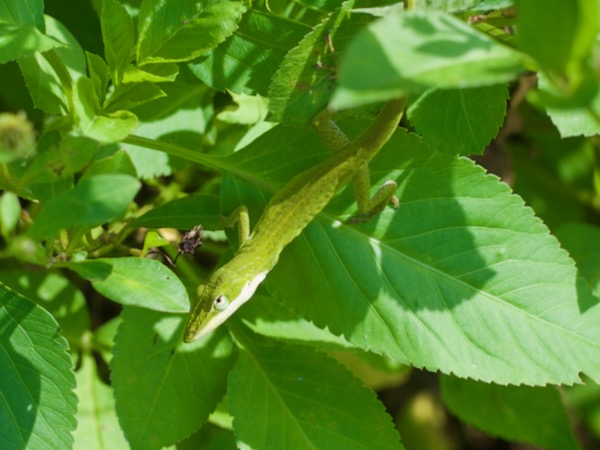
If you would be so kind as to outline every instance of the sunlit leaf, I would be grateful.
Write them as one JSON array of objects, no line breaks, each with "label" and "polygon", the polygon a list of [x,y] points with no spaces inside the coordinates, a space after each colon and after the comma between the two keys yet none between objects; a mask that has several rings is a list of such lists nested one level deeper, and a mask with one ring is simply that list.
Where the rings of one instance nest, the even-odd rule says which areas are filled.
[{"label": "sunlit leaf", "polygon": [[287,347],[269,343],[269,345],[250,345],[240,352],[239,360],[228,378],[228,408],[234,417],[234,430],[239,440],[251,448],[271,449],[292,448],[331,448],[360,449],[369,448],[375,441],[380,449],[402,449],[398,435],[373,392],[364,387],[355,377],[338,363],[321,353],[306,347]]},{"label": "sunlit leaf", "polygon": [[101,258],[69,264],[69,267],[91,282],[95,289],[107,297],[124,305],[131,305],[166,312],[185,312],[189,310],[189,300],[186,290],[175,274],[163,264],[155,260],[129,257],[131,258]]},{"label": "sunlit leaf", "polygon": [[494,85],[515,79],[522,70],[518,54],[451,16],[441,13],[395,12],[377,21],[361,32],[348,47],[346,56],[341,63],[339,75],[340,85],[334,95],[332,102],[335,108],[345,108],[402,96],[413,93],[420,93],[430,88],[462,88]]},{"label": "sunlit leaf", "polygon": [[66,341],[59,333],[58,325],[52,316],[45,310],[31,301],[0,284],[0,350],[0,369],[2,373],[0,380],[0,389],[2,393],[0,405],[0,423],[2,423],[2,445],[7,448],[71,448],[73,440],[71,434],[76,425],[75,414],[77,399],[72,391],[75,386],[75,379]]},{"label": "sunlit leaf", "polygon": [[[111,368],[117,411],[122,428],[132,448],[158,449],[179,441],[196,431],[214,409],[224,394],[228,370],[231,366],[232,344],[224,330],[191,344],[183,344],[183,328],[185,316],[171,315],[133,307],[125,307],[122,315],[123,321],[118,330]],[[172,419],[176,412],[177,420]]]}]

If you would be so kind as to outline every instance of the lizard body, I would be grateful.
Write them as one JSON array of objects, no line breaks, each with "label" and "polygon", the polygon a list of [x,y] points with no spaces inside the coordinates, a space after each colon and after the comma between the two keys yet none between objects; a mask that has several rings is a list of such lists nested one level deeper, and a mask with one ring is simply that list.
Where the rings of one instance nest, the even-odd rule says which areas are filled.
[{"label": "lizard body", "polygon": [[[362,171],[366,171],[368,162],[375,156],[396,130],[404,109],[404,100],[393,100],[386,104],[372,124],[354,141],[350,142],[328,117],[317,116],[315,123],[316,128],[335,153],[324,161],[296,176],[271,199],[252,232],[248,232],[247,211],[244,206],[236,212],[247,222],[240,227],[241,246],[232,259],[213,273],[204,285],[198,288],[196,302],[187,324],[184,340],[190,342],[212,331],[229,317],[252,296],[258,286],[276,264],[283,249],[303,231],[316,215],[320,213],[338,191]],[[360,213],[375,213],[381,210],[396,188],[394,183],[374,204],[368,197],[358,202]]]}]

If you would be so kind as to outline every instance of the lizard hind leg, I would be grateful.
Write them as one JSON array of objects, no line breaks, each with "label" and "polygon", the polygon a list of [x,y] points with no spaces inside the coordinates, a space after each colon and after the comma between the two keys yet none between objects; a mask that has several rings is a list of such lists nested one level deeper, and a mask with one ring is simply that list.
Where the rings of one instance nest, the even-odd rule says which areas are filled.
[{"label": "lizard hind leg", "polygon": [[384,182],[372,197],[369,196],[370,190],[370,185],[368,168],[365,165],[354,177],[353,182],[358,209],[358,213],[348,219],[348,223],[354,223],[367,221],[384,210],[389,201],[396,210],[399,206],[399,201],[395,194],[398,186],[396,182],[392,180],[388,180]]}]

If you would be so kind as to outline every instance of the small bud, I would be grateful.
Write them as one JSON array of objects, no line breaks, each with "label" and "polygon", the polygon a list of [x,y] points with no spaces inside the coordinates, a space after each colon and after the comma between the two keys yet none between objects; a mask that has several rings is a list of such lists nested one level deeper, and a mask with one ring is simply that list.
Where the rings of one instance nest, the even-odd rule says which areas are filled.
[{"label": "small bud", "polygon": [[10,113],[0,113],[0,162],[8,162],[17,159],[22,159],[28,157],[34,152],[36,143],[34,127],[32,123],[28,121],[24,112],[21,111],[16,114]]}]

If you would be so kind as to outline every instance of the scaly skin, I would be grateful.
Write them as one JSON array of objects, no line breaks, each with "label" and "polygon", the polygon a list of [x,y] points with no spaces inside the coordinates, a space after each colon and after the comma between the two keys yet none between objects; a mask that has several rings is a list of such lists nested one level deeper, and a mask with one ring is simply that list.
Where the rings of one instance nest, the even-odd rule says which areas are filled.
[{"label": "scaly skin", "polygon": [[[395,100],[387,103],[372,124],[354,141],[350,143],[340,130],[325,116],[319,115],[314,123],[321,136],[335,153],[323,162],[296,176],[271,199],[253,231],[242,243],[234,257],[210,276],[206,283],[198,288],[197,301],[190,315],[184,337],[185,342],[191,342],[209,333],[225,321],[242,305],[251,298],[257,288],[277,262],[282,251],[293,239],[297,237],[312,220],[329,202],[339,189],[352,181],[356,174],[365,169],[367,164],[378,152],[394,133],[402,116],[405,104],[404,100]],[[369,200],[368,196],[360,202],[365,210],[358,213],[367,214],[381,210],[390,196],[376,195],[378,201],[374,203]]]}]

